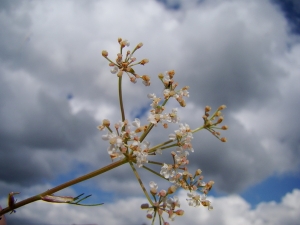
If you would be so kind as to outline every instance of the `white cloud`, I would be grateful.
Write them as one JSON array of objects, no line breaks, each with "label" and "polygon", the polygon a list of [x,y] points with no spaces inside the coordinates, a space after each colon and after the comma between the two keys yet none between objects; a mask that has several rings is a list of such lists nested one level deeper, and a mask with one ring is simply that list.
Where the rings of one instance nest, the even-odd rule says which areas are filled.
[{"label": "white cloud", "polygon": [[[184,121],[194,126],[202,123],[202,113],[204,105],[212,105],[213,109],[222,104],[229,105],[225,112],[225,122],[231,129],[222,133],[230,141],[224,145],[208,134],[195,134],[194,143],[195,153],[191,154],[191,167],[202,169],[207,179],[216,180],[216,188],[225,192],[237,192],[257,183],[275,172],[288,172],[299,168],[299,151],[298,136],[300,124],[297,120],[299,108],[298,98],[299,94],[299,46],[297,38],[289,35],[287,22],[281,13],[268,1],[255,0],[250,2],[245,0],[223,1],[218,0],[204,1],[197,5],[193,2],[181,1],[183,8],[178,11],[168,10],[156,1],[90,1],[86,2],[64,1],[32,1],[5,8],[0,13],[0,72],[0,118],[3,123],[0,127],[1,147],[0,157],[5,159],[0,171],[6,171],[13,161],[15,165],[10,175],[0,172],[1,186],[7,188],[25,182],[33,186],[52,173],[58,173],[72,170],[72,160],[94,168],[111,163],[106,151],[108,144],[101,141],[101,133],[96,130],[100,120],[107,118],[113,123],[120,120],[118,108],[116,76],[110,74],[108,64],[101,56],[101,50],[106,49],[113,60],[118,51],[117,40],[119,36],[130,40],[132,48],[141,41],[145,44],[137,53],[138,59],[149,58],[150,64],[136,68],[137,74],[151,74],[152,86],[146,88],[140,83],[133,85],[124,77],[124,100],[126,113],[131,116],[151,102],[145,97],[148,92],[162,93],[162,87],[156,77],[158,73],[171,69],[176,69],[175,79],[179,81],[180,87],[189,84],[191,97],[187,101],[186,113],[180,115]],[[130,167],[122,167],[121,171],[117,170],[106,174],[107,184],[100,187],[106,190],[112,185],[112,190],[119,190],[125,187],[124,179],[130,187],[135,176],[129,177]],[[154,145],[165,140],[157,129],[150,142]],[[70,92],[74,97],[70,102],[65,98]],[[167,152],[160,160],[169,160]],[[246,202],[244,210],[248,210]]]},{"label": "white cloud", "polygon": [[[297,224],[300,218],[299,212],[300,190],[296,189],[291,193],[287,193],[279,203],[273,202],[261,202],[256,208],[251,209],[251,205],[238,195],[232,195],[218,198],[208,197],[214,207],[213,211],[208,211],[207,208],[201,207],[196,208],[188,206],[186,199],[186,192],[179,192],[181,207],[185,212],[183,216],[175,218],[173,225],[180,224],[200,224],[223,225],[239,224],[252,225],[275,225],[286,224],[288,225]],[[113,203],[105,204],[98,207],[79,207],[70,205],[56,204],[50,204],[42,202],[37,202],[22,208],[18,209],[16,214],[6,216],[10,220],[13,216],[26,223],[59,224],[110,224],[114,225],[121,224],[127,225],[132,224],[150,224],[150,220],[146,219],[146,210],[141,210],[139,205],[146,203],[146,199],[133,197],[134,198],[120,199]]]}]

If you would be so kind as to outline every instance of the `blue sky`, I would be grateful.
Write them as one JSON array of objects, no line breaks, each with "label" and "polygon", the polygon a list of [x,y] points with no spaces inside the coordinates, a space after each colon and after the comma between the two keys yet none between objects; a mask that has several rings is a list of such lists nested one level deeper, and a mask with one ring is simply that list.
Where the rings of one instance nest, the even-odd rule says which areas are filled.
[{"label": "blue sky", "polygon": [[[5,208],[7,195],[10,191],[19,192],[18,201],[46,190],[63,182],[112,163],[107,153],[108,143],[100,138],[107,132],[96,129],[103,119],[109,119],[113,125],[120,120],[116,76],[111,74],[107,62],[100,54],[105,49],[113,60],[119,49],[116,38],[121,37],[130,41],[130,50],[141,41],[145,45],[135,53],[138,60],[148,58],[150,63],[143,66],[138,66],[134,69],[139,75],[148,74],[151,78],[151,87],[145,87],[140,80],[134,85],[124,76],[123,83],[125,112],[129,122],[138,116],[145,125],[149,114],[151,100],[147,98],[147,93],[163,94],[163,87],[157,78],[158,74],[172,69],[176,70],[175,79],[181,87],[188,84],[190,97],[186,99],[187,105],[182,109],[175,100],[168,103],[166,111],[177,107],[181,122],[189,124],[193,129],[202,125],[203,108],[208,104],[214,109],[223,104],[227,105],[224,115],[224,122],[230,129],[221,133],[229,140],[223,144],[205,130],[194,134],[193,145],[195,152],[190,154],[190,171],[201,168],[206,181],[214,180],[215,184],[209,196],[214,208],[212,212],[202,208],[187,207],[185,191],[177,191],[185,216],[177,218],[172,224],[208,223],[213,224],[297,224],[299,220],[300,180],[299,110],[300,24],[300,4],[295,0],[278,1],[244,0],[171,0],[53,1],[6,1],[0,2],[0,122],[0,205]],[[54,205],[38,202],[16,210],[16,214],[6,216],[9,224],[122,224],[150,224],[140,206],[146,200],[129,166],[125,165],[117,169],[58,193],[64,195],[92,194],[87,203],[106,203],[98,208],[82,208],[66,205]],[[179,126],[171,124],[167,131],[158,126],[147,138],[152,147],[165,140]],[[137,169],[147,188],[149,181],[154,180],[162,188],[168,188],[169,183],[163,181],[143,170]],[[158,158],[160,162],[170,162],[170,150]]]}]

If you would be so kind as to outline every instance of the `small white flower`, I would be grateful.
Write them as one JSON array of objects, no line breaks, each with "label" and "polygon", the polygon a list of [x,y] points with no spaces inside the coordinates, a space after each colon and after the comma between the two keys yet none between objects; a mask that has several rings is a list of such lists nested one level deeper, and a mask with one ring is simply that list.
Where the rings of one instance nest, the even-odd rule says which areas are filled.
[{"label": "small white flower", "polygon": [[128,47],[130,46],[130,42],[128,40],[124,40],[125,45]]},{"label": "small white flower", "polygon": [[140,126],[140,120],[137,118],[135,118],[135,119],[132,123],[133,126],[139,128]]},{"label": "small white flower", "polygon": [[115,66],[109,71],[113,74],[116,74],[118,71],[119,70],[117,66]]},{"label": "small white flower", "polygon": [[158,148],[159,149],[156,149],[155,153],[158,154],[162,154],[162,149]]},{"label": "small white flower", "polygon": [[165,164],[164,164],[161,169],[160,174],[164,176],[166,179],[171,178],[172,178],[176,175],[176,171],[173,169],[171,165]]},{"label": "small white flower", "polygon": [[143,80],[142,83],[146,86],[150,86],[150,81],[147,81]]},{"label": "small white flower", "polygon": [[155,99],[156,97],[157,96],[153,93],[150,93],[146,96],[151,99]]},{"label": "small white flower", "polygon": [[193,192],[191,193],[187,193],[187,195],[189,198],[190,199],[186,199],[189,205],[190,206],[197,207],[201,205],[201,199],[200,195]]},{"label": "small white flower", "polygon": [[150,188],[152,188],[156,190],[158,189],[158,185],[153,181],[150,181],[149,184]]},{"label": "small white flower", "polygon": [[148,121],[153,124],[157,124],[156,117],[155,119],[155,114],[150,114],[148,117],[147,121]]},{"label": "small white flower", "polygon": [[169,134],[169,140],[175,140],[176,139],[176,135],[174,134]]},{"label": "small white flower", "polygon": [[167,203],[167,207],[171,209],[175,209],[176,207],[180,207],[180,205],[179,198],[176,196],[172,197],[174,198],[168,198]]}]

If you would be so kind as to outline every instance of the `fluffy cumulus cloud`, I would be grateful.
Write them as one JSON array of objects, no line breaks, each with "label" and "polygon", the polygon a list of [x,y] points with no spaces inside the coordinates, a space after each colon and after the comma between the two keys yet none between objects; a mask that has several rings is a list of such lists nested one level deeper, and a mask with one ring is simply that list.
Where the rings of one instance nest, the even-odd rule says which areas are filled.
[{"label": "fluffy cumulus cloud", "polygon": [[[249,225],[253,224],[258,225],[278,225],[282,224],[293,225],[297,224],[300,218],[299,213],[300,190],[296,189],[285,195],[279,203],[273,202],[261,202],[257,207],[253,208],[242,198],[237,195],[231,195],[224,197],[215,198],[211,197],[210,200],[213,203],[214,209],[210,211],[203,207],[194,207],[188,206],[186,199],[186,193],[182,192],[178,193],[182,209],[184,209],[184,216],[180,216],[176,217],[172,224],[206,224],[219,225],[242,224]],[[82,207],[60,204],[51,205],[41,202],[34,203],[26,207],[19,209],[17,213],[13,215],[14,219],[10,224],[102,224],[121,224],[128,225],[135,224],[139,225],[146,224],[150,224],[152,221],[146,218],[147,211],[140,210],[140,205],[146,201],[142,198],[133,197],[126,199],[120,199],[113,203],[105,204],[98,207]],[[168,216],[164,215],[164,219],[168,220]],[[10,221],[11,214],[6,218]]]},{"label": "fluffy cumulus cloud", "polygon": [[[246,0],[174,1],[135,0],[89,1],[4,1],[0,2],[0,163],[0,195],[5,196],[11,191],[22,191],[20,198],[43,191],[62,181],[111,163],[107,150],[107,143],[101,140],[102,133],[95,128],[107,117],[113,123],[120,121],[116,76],[111,74],[108,62],[100,55],[103,49],[107,50],[111,59],[115,58],[119,50],[117,37],[129,39],[132,48],[141,41],[145,45],[135,53],[138,60],[148,58],[151,63],[134,68],[139,75],[148,74],[151,78],[151,87],[144,87],[140,81],[133,85],[124,75],[124,102],[127,119],[132,120],[138,116],[144,125],[147,118],[150,101],[146,97],[149,92],[162,96],[163,87],[157,78],[157,74],[172,69],[176,70],[175,79],[181,87],[190,85],[190,96],[184,109],[179,109],[179,116],[194,129],[203,123],[202,115],[205,105],[211,105],[213,110],[223,104],[227,105],[225,121],[231,130],[221,132],[229,141],[223,144],[206,131],[194,134],[193,144],[195,152],[190,155],[191,171],[199,168],[203,170],[205,179],[215,181],[215,189],[224,194],[236,194],[275,174],[299,173],[300,158],[298,110],[300,52],[299,35],[275,1]],[[99,209],[81,208],[58,205],[52,208],[43,203],[36,203],[18,210],[17,214],[10,217],[10,222],[17,225],[21,220],[33,223],[56,223],[67,223],[75,221],[97,223],[104,217],[108,224],[138,224],[147,223],[143,213],[132,212],[134,206],[138,211],[142,193],[129,166],[125,165],[90,182],[84,187],[97,189],[102,192],[113,193],[114,201]],[[238,194],[214,199],[216,209],[212,212],[187,210],[185,220],[209,222],[216,224],[242,223],[247,224],[276,224],[283,220],[285,224],[296,224],[297,214],[293,211],[298,209],[295,199],[299,199],[299,189],[284,197],[280,203],[270,202],[260,203],[254,210]],[[167,140],[172,130],[165,131],[158,127],[149,139],[152,146]],[[145,183],[157,178],[144,171],[138,170]],[[159,161],[172,162],[169,152],[165,150]],[[169,108],[180,107],[177,102],[171,102]],[[294,2],[295,12],[300,12],[296,1],[285,1]],[[276,212],[277,217],[269,217]],[[4,198],[0,205],[6,204]],[[160,186],[166,184],[158,181]],[[77,191],[70,189],[71,194]]]}]

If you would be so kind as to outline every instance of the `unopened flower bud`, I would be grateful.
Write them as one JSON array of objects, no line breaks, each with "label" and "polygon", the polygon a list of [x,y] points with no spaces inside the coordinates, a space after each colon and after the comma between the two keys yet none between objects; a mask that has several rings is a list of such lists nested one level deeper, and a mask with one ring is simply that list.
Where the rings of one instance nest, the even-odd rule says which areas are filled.
[{"label": "unopened flower bud", "polygon": [[180,210],[175,211],[176,215],[181,216],[184,214],[184,210],[178,209]]},{"label": "unopened flower bud", "polygon": [[118,39],[119,44],[122,40],[122,38],[118,38]]},{"label": "unopened flower bud", "polygon": [[105,50],[102,51],[102,56],[107,57],[108,56],[108,52]]},{"label": "unopened flower bud", "polygon": [[141,205],[141,209],[145,209],[149,208],[149,204],[147,203],[145,203]]},{"label": "unopened flower bud", "polygon": [[171,79],[174,77],[175,73],[175,71],[173,70],[169,70],[171,71],[167,71],[167,73]]},{"label": "unopened flower bud", "polygon": [[121,77],[123,75],[123,71],[121,70],[119,70],[119,72],[117,74],[118,77]]},{"label": "unopened flower bud", "polygon": [[160,78],[158,79],[163,79],[164,77],[165,76],[161,73],[160,72],[158,76]]},{"label": "unopened flower bud", "polygon": [[141,63],[139,64],[144,65],[150,61],[148,59],[144,59],[139,62]]},{"label": "unopened flower bud", "polygon": [[195,175],[197,176],[201,174],[202,173],[201,169],[197,169]]},{"label": "unopened flower bud", "polygon": [[228,128],[228,126],[226,125],[224,125],[220,128],[223,130],[227,130]]},{"label": "unopened flower bud", "polygon": [[227,139],[224,137],[223,136],[220,140],[223,142],[227,142]]},{"label": "unopened flower bud", "polygon": [[178,101],[180,105],[180,106],[185,107],[186,106],[186,102],[182,99],[181,101]]},{"label": "unopened flower bud", "polygon": [[139,43],[136,48],[138,49],[142,47],[143,45],[143,43]]},{"label": "unopened flower bud", "polygon": [[211,190],[212,187],[214,183],[214,181],[210,181],[205,185],[205,189],[209,190],[207,191]]},{"label": "unopened flower bud", "polygon": [[162,190],[157,194],[162,197],[166,196],[166,191],[164,190]]},{"label": "unopened flower bud", "polygon": [[157,191],[157,189],[153,188],[152,189],[151,187],[150,192],[152,195],[156,195]]},{"label": "unopened flower bud", "polygon": [[150,77],[147,75],[142,75],[141,77],[144,81],[148,82],[146,81],[150,81]]},{"label": "unopened flower bud", "polygon": [[211,107],[210,106],[206,106],[205,108],[205,112],[209,112],[211,109]]},{"label": "unopened flower bud", "polygon": [[173,194],[176,190],[176,186],[173,185],[169,187],[167,193],[169,194]]},{"label": "unopened flower bud", "polygon": [[152,214],[148,214],[145,216],[149,219],[152,219],[153,215],[152,217]]},{"label": "unopened flower bud", "polygon": [[224,118],[221,116],[220,116],[217,122],[217,124],[218,124],[222,122]]},{"label": "unopened flower bud", "polygon": [[210,206],[211,202],[210,204],[210,201],[206,200],[205,201],[201,201],[201,204],[206,207]]},{"label": "unopened flower bud", "polygon": [[108,119],[104,119],[102,123],[104,126],[109,127],[110,125],[110,121]]},{"label": "unopened flower bud", "polygon": [[226,108],[226,105],[221,105],[218,109],[218,110],[222,110]]}]

